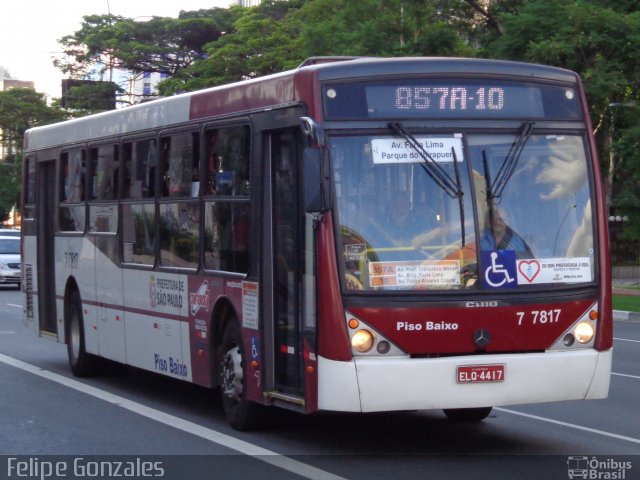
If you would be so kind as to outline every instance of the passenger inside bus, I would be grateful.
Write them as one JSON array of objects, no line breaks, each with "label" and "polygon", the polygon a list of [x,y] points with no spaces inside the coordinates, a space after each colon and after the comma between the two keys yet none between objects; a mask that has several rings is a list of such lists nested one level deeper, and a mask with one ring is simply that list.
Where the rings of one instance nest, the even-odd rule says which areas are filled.
[{"label": "passenger inside bus", "polygon": [[530,248],[523,238],[508,225],[505,212],[501,209],[494,207],[488,209],[485,222],[485,226],[480,239],[480,248],[485,251],[500,250],[515,250],[517,258],[527,259],[534,258],[534,255]]},{"label": "passenger inside bus", "polygon": [[382,226],[376,225],[379,229],[381,235],[385,237],[384,242],[390,247],[405,247],[411,244],[411,240],[418,232],[418,226],[413,216],[411,200],[407,193],[403,192],[394,195],[389,205],[389,215],[388,224],[386,221]]}]

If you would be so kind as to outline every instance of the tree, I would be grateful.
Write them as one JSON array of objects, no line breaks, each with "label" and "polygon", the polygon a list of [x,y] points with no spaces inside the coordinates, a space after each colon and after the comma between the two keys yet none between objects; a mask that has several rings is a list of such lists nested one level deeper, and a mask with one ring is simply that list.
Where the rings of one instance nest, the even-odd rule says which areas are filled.
[{"label": "tree", "polygon": [[[365,0],[357,2],[351,2],[347,0],[314,0],[306,3],[297,16],[298,20],[303,26],[301,31],[302,45],[306,56],[330,55],[367,56],[411,56],[415,55],[438,56],[452,55],[465,56],[474,55],[472,48],[467,46],[465,37],[468,31],[461,20],[461,13],[468,15],[470,11],[463,2],[455,0]],[[452,15],[455,10],[459,15]]]},{"label": "tree", "polygon": [[[215,8],[191,12],[182,11],[177,19],[166,17],[153,17],[146,22],[113,15],[93,15],[85,16],[80,30],[59,40],[63,48],[63,55],[53,62],[59,69],[75,78],[84,78],[95,72],[102,76],[116,69],[128,70],[134,73],[153,72],[166,73],[173,76],[205,57],[204,45],[218,39],[231,29],[237,10]],[[98,66],[98,72],[90,70]]]},{"label": "tree", "polygon": [[116,83],[112,82],[85,80],[78,80],[66,79],[62,81],[63,89],[61,103],[62,107],[71,111],[79,116],[115,109],[116,107],[116,93],[124,93],[124,90],[118,87]]},{"label": "tree", "polygon": [[5,158],[0,160],[0,215],[4,221],[13,206],[17,205],[21,184],[21,168],[24,134],[28,128],[61,120],[65,117],[65,112],[55,107],[49,107],[46,102],[45,95],[29,89],[14,89],[6,91],[0,91],[0,140],[6,152]]},{"label": "tree", "polygon": [[[422,55],[473,55],[473,49],[467,45],[465,36],[471,32],[471,23],[464,19],[463,15],[473,15],[472,8],[458,0],[363,0],[355,3],[345,0],[292,0],[264,2],[257,8],[238,9],[239,15],[230,33],[206,46],[207,55],[176,77],[162,83],[160,87],[161,94],[166,95],[260,76],[296,67],[306,58],[316,56],[393,56]],[[448,18],[449,14],[460,7],[463,14],[455,18]],[[464,31],[465,35],[459,35],[454,24]]]},{"label": "tree", "polygon": [[194,65],[186,69],[178,76],[161,83],[159,93],[166,95],[182,91],[190,91],[212,86],[257,77],[296,67],[303,59],[299,37],[300,24],[292,17],[292,13],[298,9],[302,2],[290,1],[288,2],[264,2],[261,6],[253,8],[231,7],[237,14],[237,18],[232,27],[231,32],[205,46],[206,55]]},{"label": "tree", "polygon": [[640,107],[635,104],[621,104],[614,108],[612,114],[611,145],[612,153],[611,157],[616,163],[616,167],[612,172],[611,188],[613,191],[611,197],[611,213],[616,219],[621,218],[626,220],[622,222],[615,221],[611,225],[612,247],[613,259],[618,262],[640,262]]},{"label": "tree", "polygon": [[[605,173],[605,187],[611,199],[610,207],[628,212],[635,210],[630,216],[629,232],[640,232],[640,210],[637,195],[637,187],[640,182],[640,161],[638,149],[637,115],[621,112],[619,106],[640,105],[640,51],[637,47],[640,41],[640,14],[631,1],[591,0],[532,0],[525,2],[513,0],[501,2],[495,15],[499,23],[499,29],[486,37],[483,53],[488,56],[535,62],[563,67],[578,72],[583,80],[590,108],[592,122],[597,135],[602,169]],[[616,158],[616,164],[609,163]]]}]

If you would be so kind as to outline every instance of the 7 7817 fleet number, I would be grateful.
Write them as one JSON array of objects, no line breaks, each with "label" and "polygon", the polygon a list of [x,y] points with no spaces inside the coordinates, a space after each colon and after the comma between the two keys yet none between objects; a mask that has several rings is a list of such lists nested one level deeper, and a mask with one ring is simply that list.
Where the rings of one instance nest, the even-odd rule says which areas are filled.
[{"label": "7 7817 fleet number", "polygon": [[518,326],[525,324],[542,325],[556,323],[559,321],[561,313],[561,309],[549,309],[547,310],[534,310],[527,312],[522,311],[516,312],[518,319]]}]

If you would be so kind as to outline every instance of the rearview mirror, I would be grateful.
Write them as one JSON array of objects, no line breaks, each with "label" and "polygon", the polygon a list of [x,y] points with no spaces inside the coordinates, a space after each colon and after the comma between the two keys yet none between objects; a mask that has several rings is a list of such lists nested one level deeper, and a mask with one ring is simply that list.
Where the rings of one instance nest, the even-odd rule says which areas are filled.
[{"label": "rearview mirror", "polygon": [[323,161],[323,155],[324,149],[316,147],[308,147],[304,149],[303,158],[303,177],[304,199],[304,205],[306,213],[324,213],[330,209],[332,200],[331,183],[328,161]]}]

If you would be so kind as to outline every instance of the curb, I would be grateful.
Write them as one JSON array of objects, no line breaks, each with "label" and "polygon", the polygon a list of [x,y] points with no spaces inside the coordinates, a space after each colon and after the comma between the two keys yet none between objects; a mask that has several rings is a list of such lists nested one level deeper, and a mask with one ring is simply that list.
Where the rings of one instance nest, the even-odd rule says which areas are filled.
[{"label": "curb", "polygon": [[627,311],[613,310],[613,321],[636,321],[640,322],[640,312],[631,312]]}]

